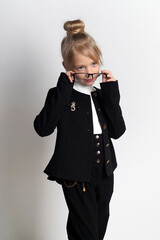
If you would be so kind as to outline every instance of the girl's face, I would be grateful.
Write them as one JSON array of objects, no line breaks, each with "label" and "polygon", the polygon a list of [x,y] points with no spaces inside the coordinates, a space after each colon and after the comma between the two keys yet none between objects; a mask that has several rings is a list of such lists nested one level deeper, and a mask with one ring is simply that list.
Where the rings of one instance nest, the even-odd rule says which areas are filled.
[{"label": "girl's face", "polygon": [[[74,55],[72,69],[75,73],[91,73],[89,74],[95,73],[99,73],[99,67],[100,69],[99,63],[94,61],[94,60],[90,58],[85,56],[78,53],[77,53]],[[93,85],[96,80],[97,77],[92,77],[91,74],[88,78],[86,74],[78,74],[80,75],[76,75],[76,80],[81,84],[85,86],[88,86]]]}]

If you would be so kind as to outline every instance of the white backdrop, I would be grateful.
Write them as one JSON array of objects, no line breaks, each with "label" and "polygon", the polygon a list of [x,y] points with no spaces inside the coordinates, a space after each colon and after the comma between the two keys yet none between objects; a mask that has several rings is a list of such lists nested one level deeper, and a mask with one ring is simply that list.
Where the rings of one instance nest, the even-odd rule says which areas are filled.
[{"label": "white backdrop", "polygon": [[42,0],[0,0],[0,6],[0,131],[0,240],[42,240],[67,239],[66,230],[66,224],[68,211],[60,185],[55,182],[48,181],[43,171],[52,155],[54,147],[56,132],[45,138],[40,138],[34,131],[32,122],[43,106],[48,89],[56,85],[60,72],[64,70],[61,64],[60,43],[65,34],[63,27],[64,21],[80,18],[85,22],[87,31],[95,38],[103,53],[104,65],[103,69],[109,69],[119,82],[121,94],[121,104],[127,127],[126,133],[118,140],[114,141],[119,166],[115,172],[115,189],[111,203],[111,214],[105,239],[116,240],[160,240],[160,220],[159,167],[159,141],[158,136],[160,128],[159,102],[160,48],[160,34],[159,30],[160,14],[160,0],[96,0],[88,1],[84,0],[78,1],[70,0],[66,1]]}]

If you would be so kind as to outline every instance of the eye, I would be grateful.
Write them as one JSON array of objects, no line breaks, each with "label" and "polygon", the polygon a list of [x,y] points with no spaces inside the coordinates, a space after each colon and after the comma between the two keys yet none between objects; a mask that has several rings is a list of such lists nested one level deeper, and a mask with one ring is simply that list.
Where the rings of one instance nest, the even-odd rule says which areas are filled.
[{"label": "eye", "polygon": [[97,65],[97,62],[93,62],[92,65],[95,66]]},{"label": "eye", "polygon": [[82,70],[83,68],[83,66],[81,66],[76,69],[78,70]]}]

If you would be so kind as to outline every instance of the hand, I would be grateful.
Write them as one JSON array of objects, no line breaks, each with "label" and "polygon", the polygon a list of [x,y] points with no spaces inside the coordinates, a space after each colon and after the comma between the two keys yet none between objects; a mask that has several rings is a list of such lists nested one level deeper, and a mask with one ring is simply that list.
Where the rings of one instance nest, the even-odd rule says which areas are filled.
[{"label": "hand", "polygon": [[112,71],[106,70],[102,70],[101,73],[106,73],[107,74],[107,78],[106,79],[105,75],[102,74],[102,82],[107,82],[116,81],[116,80],[113,76],[111,72]]},{"label": "hand", "polygon": [[74,79],[73,74],[75,73],[72,71],[67,71],[66,74],[68,77],[70,82],[73,83]]}]

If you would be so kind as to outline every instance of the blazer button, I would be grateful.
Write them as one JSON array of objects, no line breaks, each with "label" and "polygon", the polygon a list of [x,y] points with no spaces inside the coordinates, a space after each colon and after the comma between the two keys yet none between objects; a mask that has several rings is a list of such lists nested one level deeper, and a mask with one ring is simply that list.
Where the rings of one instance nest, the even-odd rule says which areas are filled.
[{"label": "blazer button", "polygon": [[99,141],[96,145],[98,148],[100,145]]},{"label": "blazer button", "polygon": [[100,155],[100,151],[97,151],[96,154],[99,155]]},{"label": "blazer button", "polygon": [[100,159],[97,159],[96,162],[99,163],[100,163]]},{"label": "blazer button", "polygon": [[106,144],[106,149],[109,145],[110,144]]},{"label": "blazer button", "polygon": [[88,132],[90,132],[90,129],[88,129]]},{"label": "blazer button", "polygon": [[107,160],[106,163],[108,164],[110,161],[111,160]]},{"label": "blazer button", "polygon": [[106,129],[107,127],[107,125],[105,123],[103,126],[103,129]]},{"label": "blazer button", "polygon": [[98,139],[99,139],[99,135],[96,135],[95,138]]},{"label": "blazer button", "polygon": [[98,111],[101,112],[101,110],[102,109],[98,108]]}]

